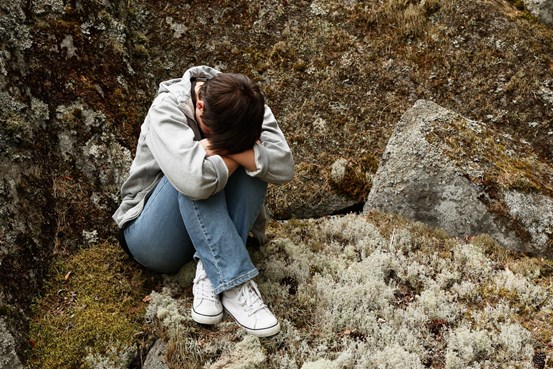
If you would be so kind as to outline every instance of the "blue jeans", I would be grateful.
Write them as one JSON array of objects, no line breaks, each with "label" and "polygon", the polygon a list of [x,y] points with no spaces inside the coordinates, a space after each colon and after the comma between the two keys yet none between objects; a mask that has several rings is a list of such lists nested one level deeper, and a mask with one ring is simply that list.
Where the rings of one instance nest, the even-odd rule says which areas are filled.
[{"label": "blue jeans", "polygon": [[174,273],[195,256],[201,260],[208,277],[212,283],[217,294],[246,282],[256,276],[258,272],[251,260],[245,245],[250,230],[262,208],[267,190],[267,183],[246,174],[244,168],[239,168],[230,176],[225,189],[205,200],[193,200],[177,191],[165,177],[161,179],[147,201],[141,215],[125,229],[124,236],[130,252],[137,262],[149,269],[163,273]]}]

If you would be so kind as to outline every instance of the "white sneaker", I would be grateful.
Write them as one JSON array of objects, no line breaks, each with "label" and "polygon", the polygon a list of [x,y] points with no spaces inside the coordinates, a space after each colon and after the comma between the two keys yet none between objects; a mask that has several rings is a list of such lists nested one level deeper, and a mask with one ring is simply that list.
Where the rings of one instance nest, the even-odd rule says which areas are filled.
[{"label": "white sneaker", "polygon": [[194,297],[191,315],[194,321],[201,324],[211,325],[219,323],[223,317],[223,308],[219,296],[214,293],[214,289],[212,284],[208,278],[200,259],[197,265],[196,274],[193,283],[193,293]]},{"label": "white sneaker", "polygon": [[249,333],[258,337],[268,337],[279,333],[280,329],[280,324],[276,318],[264,303],[262,299],[256,284],[251,280],[243,284],[223,292],[221,300],[224,307],[231,316]]}]

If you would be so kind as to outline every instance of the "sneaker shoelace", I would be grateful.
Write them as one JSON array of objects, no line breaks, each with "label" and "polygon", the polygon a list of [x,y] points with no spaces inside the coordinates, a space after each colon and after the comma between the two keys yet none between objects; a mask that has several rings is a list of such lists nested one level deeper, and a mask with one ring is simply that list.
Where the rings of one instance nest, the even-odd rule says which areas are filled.
[{"label": "sneaker shoelace", "polygon": [[247,313],[251,316],[258,311],[267,308],[263,301],[260,293],[255,282],[253,281],[249,281],[244,284],[240,290],[240,297],[241,301],[245,302],[245,309]]},{"label": "sneaker shoelace", "polygon": [[193,281],[193,292],[195,297],[200,299],[204,299],[212,301],[216,301],[216,298],[213,287],[206,274],[204,270],[196,275]]}]

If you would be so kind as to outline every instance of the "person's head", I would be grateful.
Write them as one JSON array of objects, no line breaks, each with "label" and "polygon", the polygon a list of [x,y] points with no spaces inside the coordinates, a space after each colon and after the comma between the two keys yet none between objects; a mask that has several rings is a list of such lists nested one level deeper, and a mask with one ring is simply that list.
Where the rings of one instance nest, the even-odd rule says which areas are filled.
[{"label": "person's head", "polygon": [[198,117],[205,135],[210,141],[211,149],[222,155],[237,153],[252,148],[260,137],[264,113],[264,97],[259,87],[246,76],[241,74],[222,73],[207,81],[200,87],[197,106],[200,111]]}]

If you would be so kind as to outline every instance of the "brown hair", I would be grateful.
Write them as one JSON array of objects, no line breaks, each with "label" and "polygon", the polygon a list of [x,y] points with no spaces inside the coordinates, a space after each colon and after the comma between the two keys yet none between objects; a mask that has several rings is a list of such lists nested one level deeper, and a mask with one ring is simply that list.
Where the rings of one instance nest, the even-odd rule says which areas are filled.
[{"label": "brown hair", "polygon": [[212,150],[221,155],[236,153],[251,149],[260,137],[264,113],[264,97],[259,87],[246,76],[241,74],[222,73],[205,82],[200,89],[200,95],[204,102],[203,121],[210,131],[209,138]]}]

